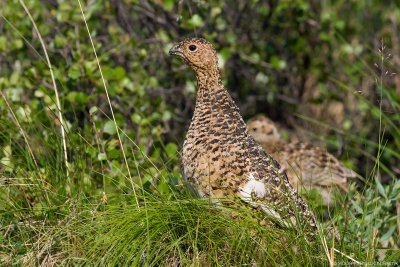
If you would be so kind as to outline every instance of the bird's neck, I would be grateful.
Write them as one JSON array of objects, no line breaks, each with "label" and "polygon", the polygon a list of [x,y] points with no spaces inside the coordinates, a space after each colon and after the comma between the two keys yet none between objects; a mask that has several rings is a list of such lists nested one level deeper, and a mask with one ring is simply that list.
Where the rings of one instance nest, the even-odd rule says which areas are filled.
[{"label": "bird's neck", "polygon": [[199,90],[202,89],[208,89],[212,90],[219,86],[219,85],[223,86],[222,85],[220,74],[218,68],[210,68],[206,70],[204,69],[197,69],[195,72],[197,80],[197,86]]},{"label": "bird's neck", "polygon": [[229,94],[225,89],[222,83],[219,72],[218,70],[212,70],[202,71],[200,70],[196,72],[197,84],[196,109],[196,111],[205,110],[203,109],[208,109],[212,106],[213,108],[217,108],[218,104],[221,102],[221,98],[225,99]]},{"label": "bird's neck", "polygon": [[[245,129],[245,125],[240,115],[239,110],[228,92],[224,87],[220,78],[219,72],[209,73],[202,73],[196,72],[197,80],[197,94],[194,115],[192,122],[195,124],[199,122],[207,126],[207,122],[212,123],[215,118],[230,118],[239,123],[243,124],[241,128]],[[209,118],[214,118],[213,121]]]}]

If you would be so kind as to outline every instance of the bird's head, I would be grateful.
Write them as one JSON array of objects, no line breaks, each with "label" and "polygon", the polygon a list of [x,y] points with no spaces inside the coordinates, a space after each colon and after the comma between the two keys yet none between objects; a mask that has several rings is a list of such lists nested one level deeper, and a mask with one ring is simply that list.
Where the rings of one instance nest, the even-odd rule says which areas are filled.
[{"label": "bird's head", "polygon": [[184,59],[185,62],[197,73],[206,73],[208,72],[213,74],[218,73],[218,63],[217,54],[212,44],[204,39],[200,38],[189,38],[179,43],[169,50],[169,54],[178,56]]},{"label": "bird's head", "polygon": [[280,140],[280,136],[278,131],[274,123],[269,119],[264,116],[258,116],[248,122],[247,125],[247,129],[250,135],[259,143],[272,143],[276,142]]}]

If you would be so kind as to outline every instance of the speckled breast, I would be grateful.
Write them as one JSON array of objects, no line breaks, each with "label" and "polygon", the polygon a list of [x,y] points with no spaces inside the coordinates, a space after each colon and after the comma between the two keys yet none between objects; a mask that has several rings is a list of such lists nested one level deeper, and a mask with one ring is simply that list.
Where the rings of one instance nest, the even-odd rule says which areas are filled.
[{"label": "speckled breast", "polygon": [[200,102],[196,105],[196,109],[184,143],[182,159],[183,163],[185,177],[196,186],[201,196],[206,197],[225,197],[235,195],[241,182],[246,179],[251,170],[251,166],[250,157],[246,155],[245,129],[242,125],[238,125],[242,118],[235,118],[235,114],[226,110],[233,108],[226,104],[226,100],[222,96],[212,105],[208,102]]}]

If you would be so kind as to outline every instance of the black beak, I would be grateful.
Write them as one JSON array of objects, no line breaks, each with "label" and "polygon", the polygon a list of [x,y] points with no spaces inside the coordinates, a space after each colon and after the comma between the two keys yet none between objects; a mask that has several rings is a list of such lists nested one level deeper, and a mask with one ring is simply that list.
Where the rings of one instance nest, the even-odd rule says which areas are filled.
[{"label": "black beak", "polygon": [[172,47],[169,51],[169,55],[172,55],[183,56],[182,51],[181,53],[180,46],[179,45]]}]

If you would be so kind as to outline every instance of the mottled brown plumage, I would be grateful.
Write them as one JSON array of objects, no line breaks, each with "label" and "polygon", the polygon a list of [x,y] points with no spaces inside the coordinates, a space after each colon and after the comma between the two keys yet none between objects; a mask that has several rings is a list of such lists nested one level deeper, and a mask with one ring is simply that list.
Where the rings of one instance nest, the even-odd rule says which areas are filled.
[{"label": "mottled brown plumage", "polygon": [[268,155],[264,151],[247,132],[246,125],[241,116],[238,108],[221,82],[218,66],[216,51],[210,43],[203,39],[193,38],[181,42],[170,50],[170,54],[180,56],[194,70],[197,80],[197,94],[194,114],[183,147],[182,159],[185,177],[195,186],[202,197],[219,198],[238,197],[253,207],[259,208],[282,222],[289,221],[296,223],[297,214],[300,220],[300,226],[309,233],[315,231],[316,227],[315,217],[308,207],[298,195],[289,183],[285,173],[279,173],[280,166]]},{"label": "mottled brown plumage", "polygon": [[325,205],[331,206],[333,198],[332,193],[337,189],[344,191],[348,191],[349,178],[353,178],[358,175],[351,170],[346,168],[338,159],[321,148],[305,143],[298,141],[284,142],[281,138],[276,126],[271,120],[264,116],[258,116],[248,121],[247,126],[249,134],[253,136],[256,141],[263,147],[265,151],[278,161],[281,166],[286,172],[292,186],[297,190],[303,187],[306,189],[313,188],[317,189],[321,193]]}]

